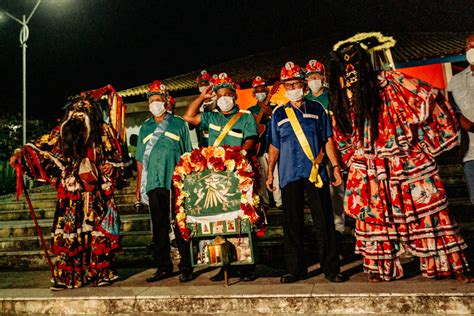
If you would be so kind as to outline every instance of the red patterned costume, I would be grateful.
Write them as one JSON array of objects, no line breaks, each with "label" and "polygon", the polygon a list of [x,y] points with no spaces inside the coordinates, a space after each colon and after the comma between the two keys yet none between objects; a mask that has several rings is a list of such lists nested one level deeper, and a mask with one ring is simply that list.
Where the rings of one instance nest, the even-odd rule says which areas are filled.
[{"label": "red patterned costume", "polygon": [[[361,84],[368,81],[363,75],[370,76],[370,71],[364,71],[364,51],[356,42],[344,46],[332,54],[334,60],[339,66],[332,65],[337,78],[333,78],[332,84],[337,86],[336,97],[331,97],[331,106],[335,112],[334,129],[334,138],[349,169],[344,205],[345,212],[356,220],[356,253],[363,255],[364,272],[378,274],[384,280],[399,279],[404,275],[399,257],[405,250],[420,258],[420,267],[424,277],[448,277],[454,272],[463,272],[468,265],[462,250],[467,247],[454,220],[449,213],[446,193],[440,179],[434,157],[458,145],[456,119],[452,108],[438,91],[426,83],[395,71],[379,71],[372,90],[378,106],[367,111],[363,120],[357,118],[357,113],[363,113],[363,109],[356,106],[357,98],[370,105],[370,91],[361,89]],[[344,106],[341,100],[347,96],[346,111],[340,111]]]},{"label": "red patterned costume", "polygon": [[[124,155],[115,129],[102,121],[102,109],[99,103],[90,98],[81,98],[67,105],[67,114],[62,122],[48,134],[33,142],[27,144],[21,148],[22,167],[31,178],[48,182],[57,188],[57,204],[51,234],[51,251],[56,257],[54,264],[55,284],[51,289],[75,288],[90,283],[96,286],[107,285],[118,278],[114,265],[114,255],[120,248],[119,237],[120,221],[113,195],[117,182],[121,175]],[[111,173],[102,173],[102,167],[108,163],[113,166]],[[67,143],[66,138],[72,139],[71,143]]]}]

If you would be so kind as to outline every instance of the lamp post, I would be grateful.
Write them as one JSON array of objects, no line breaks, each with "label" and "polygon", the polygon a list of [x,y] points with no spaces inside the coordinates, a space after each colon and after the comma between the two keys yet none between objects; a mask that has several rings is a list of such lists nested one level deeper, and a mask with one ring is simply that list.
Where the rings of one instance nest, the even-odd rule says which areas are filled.
[{"label": "lamp post", "polygon": [[23,111],[23,121],[22,140],[23,144],[26,144],[26,83],[26,50],[27,46],[26,43],[28,39],[29,35],[29,31],[28,24],[30,20],[40,4],[42,0],[37,0],[35,7],[33,9],[27,18],[24,14],[21,20],[7,12],[3,11],[2,13],[19,23],[22,27],[21,29],[19,38],[22,49],[22,73],[23,95],[22,109]]}]

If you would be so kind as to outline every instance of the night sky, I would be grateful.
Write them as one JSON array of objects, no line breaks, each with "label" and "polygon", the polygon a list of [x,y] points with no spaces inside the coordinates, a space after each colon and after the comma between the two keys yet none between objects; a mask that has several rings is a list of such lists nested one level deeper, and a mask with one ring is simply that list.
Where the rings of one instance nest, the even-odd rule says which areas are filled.
[{"label": "night sky", "polygon": [[[295,42],[342,32],[349,35],[361,31],[409,32],[414,31],[466,31],[474,29],[473,2],[469,0],[447,1],[403,1],[381,0],[359,1],[249,1],[245,0],[223,1],[93,0],[44,0],[30,22],[30,37],[28,41],[28,112],[31,116],[49,118],[58,115],[68,95],[103,86],[109,83],[119,90],[184,73],[238,57],[290,45]],[[5,16],[0,22],[0,63],[1,67],[0,104],[1,111],[16,112],[21,111],[21,51],[18,40],[20,25]],[[0,0],[0,8],[18,17],[31,12],[36,0]]]}]

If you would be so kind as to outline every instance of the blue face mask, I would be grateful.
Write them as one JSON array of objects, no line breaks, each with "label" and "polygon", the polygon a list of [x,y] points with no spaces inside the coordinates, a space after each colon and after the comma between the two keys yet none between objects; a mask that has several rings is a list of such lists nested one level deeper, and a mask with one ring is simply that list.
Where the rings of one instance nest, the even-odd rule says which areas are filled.
[{"label": "blue face mask", "polygon": [[261,102],[265,101],[266,97],[267,97],[267,93],[265,92],[258,92],[260,93],[255,93],[255,96],[259,102]]}]

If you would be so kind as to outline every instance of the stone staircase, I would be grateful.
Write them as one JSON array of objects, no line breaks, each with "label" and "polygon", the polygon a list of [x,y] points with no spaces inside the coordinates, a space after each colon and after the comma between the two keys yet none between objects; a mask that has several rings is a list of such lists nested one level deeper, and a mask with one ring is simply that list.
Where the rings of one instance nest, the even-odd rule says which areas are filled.
[{"label": "stone staircase", "polygon": [[[33,222],[30,217],[26,202],[23,196],[18,202],[13,195],[0,197],[0,270],[8,270],[43,269],[47,268]],[[131,186],[116,192],[116,199],[121,217],[121,234],[123,250],[118,256],[117,261],[118,265],[124,267],[140,266],[147,267],[153,266],[153,258],[145,246],[151,242],[150,223],[148,209],[137,213],[133,206],[134,200],[134,182]],[[468,250],[468,257],[472,262],[474,243],[474,210],[470,205],[464,179],[463,168],[456,161],[456,151],[452,151],[439,158],[440,172],[448,193],[451,212],[462,228],[463,235],[470,246]],[[267,214],[269,226],[265,236],[255,241],[257,258],[257,262],[281,267],[283,251],[281,246],[283,233],[281,209],[271,208]],[[49,187],[41,187],[30,194],[41,229],[49,246],[50,232],[56,204],[55,193]],[[341,241],[342,248],[341,253],[346,258],[353,257],[354,239],[352,235],[353,222],[349,218],[346,222],[347,228]],[[305,218],[306,246],[309,255],[308,260],[315,261],[314,242],[311,225],[311,218],[309,210],[305,210]],[[178,259],[177,250],[172,247],[173,258]]]}]

